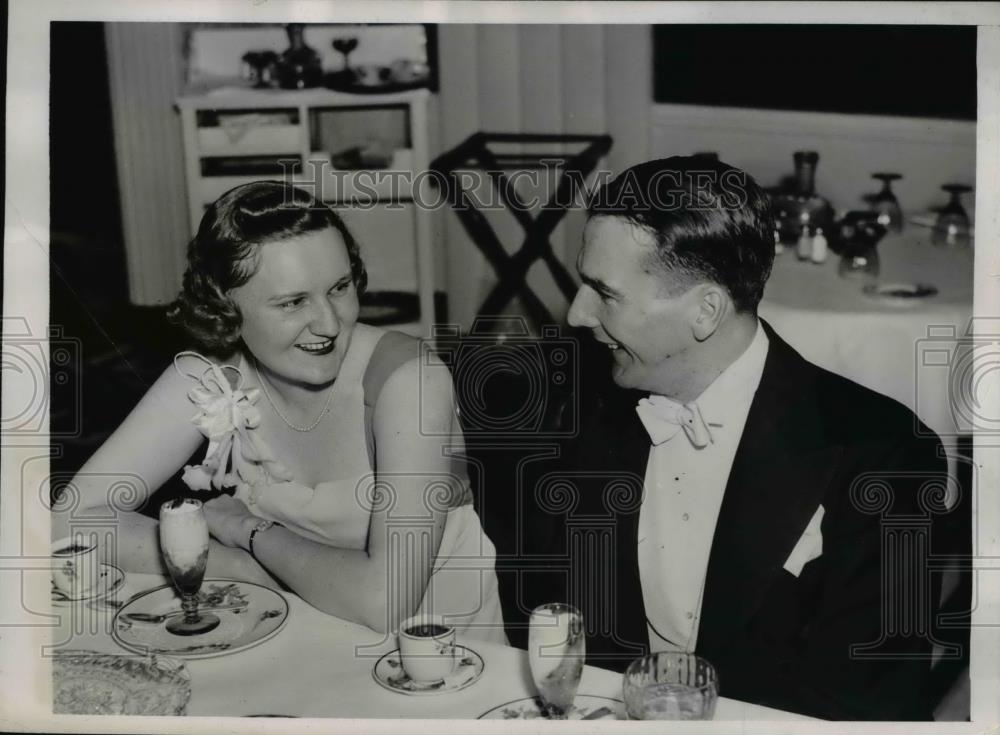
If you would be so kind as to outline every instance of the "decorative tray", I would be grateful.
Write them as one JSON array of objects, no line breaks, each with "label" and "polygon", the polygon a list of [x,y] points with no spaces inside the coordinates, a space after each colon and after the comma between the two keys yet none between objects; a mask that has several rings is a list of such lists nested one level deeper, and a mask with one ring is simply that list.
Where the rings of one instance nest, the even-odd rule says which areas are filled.
[{"label": "decorative tray", "polygon": [[53,714],[115,715],[183,715],[191,694],[190,678],[184,663],[175,659],[157,656],[110,655],[87,651],[68,651],[58,653],[53,660]]},{"label": "decorative tray", "polygon": [[324,75],[323,86],[334,91],[356,94],[364,94],[373,95],[394,93],[413,90],[428,86],[428,80],[423,78],[407,82],[399,82],[388,80],[383,81],[377,84],[365,84],[358,81],[352,76],[345,76],[342,71],[328,73]]}]

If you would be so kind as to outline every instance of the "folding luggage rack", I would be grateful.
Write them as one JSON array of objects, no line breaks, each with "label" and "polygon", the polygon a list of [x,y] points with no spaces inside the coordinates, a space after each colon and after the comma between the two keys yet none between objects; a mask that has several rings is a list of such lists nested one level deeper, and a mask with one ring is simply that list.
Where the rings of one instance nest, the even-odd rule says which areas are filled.
[{"label": "folding luggage rack", "polygon": [[[527,284],[525,276],[539,258],[545,263],[562,294],[571,302],[577,290],[576,282],[552,250],[549,238],[599,161],[612,147],[612,138],[606,135],[523,134],[478,132],[431,162],[430,167],[467,233],[494,269],[499,279],[478,310],[478,316],[491,317],[499,315],[516,294],[520,296],[527,311],[537,327],[557,323],[551,313]],[[504,204],[524,230],[524,239],[520,248],[513,254],[508,253],[457,173],[463,169],[481,169],[485,171]],[[536,217],[532,217],[505,171],[550,168],[554,165],[561,174],[555,190]],[[491,144],[586,144],[580,152],[527,152],[499,153],[491,150]]]}]

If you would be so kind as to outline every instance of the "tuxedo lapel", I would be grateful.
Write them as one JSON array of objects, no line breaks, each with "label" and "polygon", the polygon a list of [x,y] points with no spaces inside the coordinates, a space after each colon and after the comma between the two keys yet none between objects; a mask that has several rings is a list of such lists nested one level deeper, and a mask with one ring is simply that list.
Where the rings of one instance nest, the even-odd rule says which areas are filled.
[{"label": "tuxedo lapel", "polygon": [[[617,603],[618,637],[648,646],[648,635],[645,609],[638,564],[638,526],[642,495],[638,501],[617,513],[616,534],[616,554],[619,561],[617,579]],[[644,481],[650,448],[649,436],[635,412],[638,395],[629,395],[629,401],[620,407],[623,412],[618,451],[618,459],[621,465],[640,479],[640,489]]]},{"label": "tuxedo lapel", "polygon": [[637,560],[637,534],[642,485],[649,453],[649,439],[634,409],[641,393],[618,390],[604,399],[591,424],[585,427],[577,467],[584,471],[582,501],[575,517],[588,516],[595,527],[610,528],[613,537],[607,551],[613,556],[605,561],[607,575],[596,572],[607,582],[595,590],[581,589],[583,609],[593,611],[594,620],[587,622],[603,633],[588,640],[588,660],[596,665],[619,669],[641,654],[648,644],[646,618]]},{"label": "tuxedo lapel", "polygon": [[765,324],[769,339],[769,348],[761,381],[754,398],[728,480],[712,544],[706,580],[698,642],[699,649],[721,646],[741,629],[762,602],[767,591],[814,514],[843,449],[827,440],[816,401],[818,397],[812,385],[814,374],[811,367]]}]

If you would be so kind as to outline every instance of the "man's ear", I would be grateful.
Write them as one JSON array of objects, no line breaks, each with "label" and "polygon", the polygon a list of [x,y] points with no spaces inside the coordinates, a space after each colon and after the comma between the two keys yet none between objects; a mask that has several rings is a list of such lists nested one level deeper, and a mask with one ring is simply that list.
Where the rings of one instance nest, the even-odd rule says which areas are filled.
[{"label": "man's ear", "polygon": [[699,292],[697,304],[698,311],[693,326],[693,332],[695,337],[699,342],[703,342],[713,335],[720,325],[730,308],[730,299],[728,293],[722,286],[712,283],[707,283],[699,286]]}]

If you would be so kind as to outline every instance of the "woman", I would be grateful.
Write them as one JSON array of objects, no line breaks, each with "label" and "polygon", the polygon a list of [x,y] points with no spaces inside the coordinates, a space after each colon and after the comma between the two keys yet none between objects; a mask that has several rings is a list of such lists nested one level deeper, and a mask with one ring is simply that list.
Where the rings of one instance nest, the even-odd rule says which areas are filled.
[{"label": "woman", "polygon": [[[418,340],[358,323],[359,299],[368,279],[356,243],[338,215],[304,192],[279,182],[255,182],[229,191],[208,209],[189,250],[183,290],[170,313],[195,339],[202,353],[181,352],[123,423],[75,477],[81,514],[108,513],[109,506],[133,512],[208,439],[204,462],[184,468],[183,481],[194,491],[229,488],[234,491],[204,502],[212,539],[207,575],[271,583],[275,578],[320,610],[386,632],[415,612],[442,614],[464,634],[502,642],[504,637],[493,564],[495,552],[472,507],[466,474],[454,457],[464,450],[449,370],[429,354],[421,356]],[[137,571],[162,571],[155,521],[136,512],[119,513],[116,557]],[[107,476],[138,477],[145,489],[127,498],[109,499]]]}]

